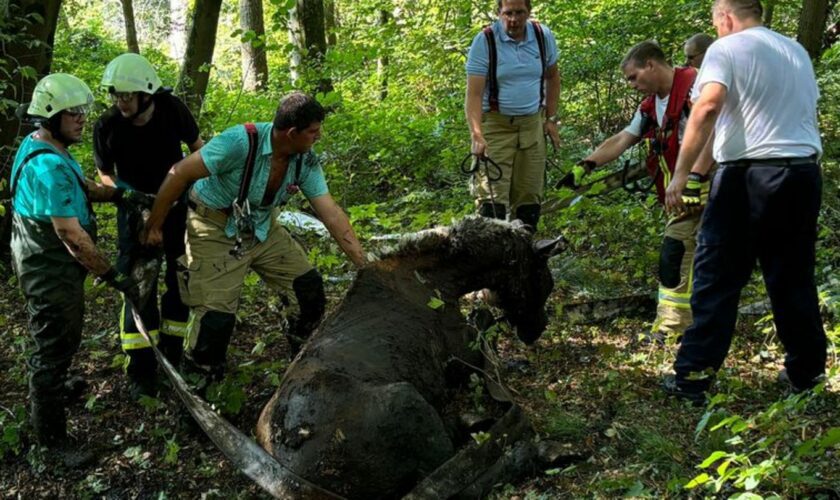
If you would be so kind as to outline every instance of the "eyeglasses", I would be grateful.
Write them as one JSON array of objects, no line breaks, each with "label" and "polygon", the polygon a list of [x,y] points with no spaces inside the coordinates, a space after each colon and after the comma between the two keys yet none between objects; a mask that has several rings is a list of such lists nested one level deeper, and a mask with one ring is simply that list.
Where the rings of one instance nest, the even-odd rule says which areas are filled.
[{"label": "eyeglasses", "polygon": [[88,106],[76,106],[63,110],[63,114],[67,115],[72,119],[77,120],[86,116],[90,110]]},{"label": "eyeglasses", "polygon": [[110,92],[109,96],[112,102],[116,103],[118,101],[124,103],[130,102],[137,93],[135,92]]}]

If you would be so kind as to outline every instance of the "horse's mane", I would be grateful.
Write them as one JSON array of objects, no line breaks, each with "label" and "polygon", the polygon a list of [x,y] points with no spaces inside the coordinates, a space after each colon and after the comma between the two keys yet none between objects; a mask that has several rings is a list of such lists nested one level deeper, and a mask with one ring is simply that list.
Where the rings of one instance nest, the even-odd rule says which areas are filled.
[{"label": "horse's mane", "polygon": [[509,223],[503,221],[477,216],[469,216],[459,221],[452,226],[440,226],[430,229],[404,235],[396,244],[385,248],[376,253],[377,261],[413,259],[437,255],[441,257],[451,256],[465,251],[474,254],[492,248],[504,247],[509,248],[515,239],[521,238],[526,242],[530,237],[528,232]]}]

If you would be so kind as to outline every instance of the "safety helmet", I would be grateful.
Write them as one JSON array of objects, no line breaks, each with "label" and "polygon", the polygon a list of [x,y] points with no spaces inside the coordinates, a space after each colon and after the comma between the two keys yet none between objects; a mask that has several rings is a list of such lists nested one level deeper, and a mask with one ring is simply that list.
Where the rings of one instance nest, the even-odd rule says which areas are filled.
[{"label": "safety helmet", "polygon": [[55,73],[46,76],[37,83],[33,92],[32,100],[26,113],[34,117],[42,117],[48,119],[62,111],[67,111],[73,113],[87,113],[91,106],[94,99],[91,91],[84,81],[72,75],[63,73]]},{"label": "safety helmet", "polygon": [[115,58],[107,65],[100,85],[106,88],[111,92],[142,92],[153,95],[163,84],[157,75],[155,70],[146,58],[136,53],[125,53]]}]

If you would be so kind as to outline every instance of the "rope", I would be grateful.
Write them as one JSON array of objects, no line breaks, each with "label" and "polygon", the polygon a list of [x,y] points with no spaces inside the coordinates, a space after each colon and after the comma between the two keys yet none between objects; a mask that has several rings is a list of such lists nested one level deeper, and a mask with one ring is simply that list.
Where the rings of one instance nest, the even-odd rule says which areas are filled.
[{"label": "rope", "polygon": [[[503,175],[501,167],[493,160],[487,156],[479,156],[469,152],[461,161],[459,169],[463,175],[472,176],[482,171],[488,182],[491,203],[493,208],[493,214],[494,218],[501,219],[505,219],[505,214],[498,214],[494,196],[493,183],[500,180]],[[469,158],[473,159],[471,164],[467,167]]]}]

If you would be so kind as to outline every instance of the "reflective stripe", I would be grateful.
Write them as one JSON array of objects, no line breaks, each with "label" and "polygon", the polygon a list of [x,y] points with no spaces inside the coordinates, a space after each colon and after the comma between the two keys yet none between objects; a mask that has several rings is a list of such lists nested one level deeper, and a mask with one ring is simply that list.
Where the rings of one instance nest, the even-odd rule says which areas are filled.
[{"label": "reflective stripe", "polygon": [[[119,331],[122,349],[125,351],[134,349],[149,348],[151,346],[139,332],[125,332],[126,304],[124,300],[120,316],[120,333]],[[158,345],[159,335],[159,331],[156,329],[149,332],[151,338],[155,345]]]},{"label": "reflective stripe", "polygon": [[189,327],[189,322],[182,322],[171,320],[163,319],[160,331],[164,334],[177,337],[183,338],[187,335]]},{"label": "reflective stripe", "polygon": [[[146,348],[152,347],[140,333],[139,333],[121,333],[120,335],[122,348],[127,351],[128,350]],[[149,333],[155,345],[159,342],[159,330],[154,330]]]}]

